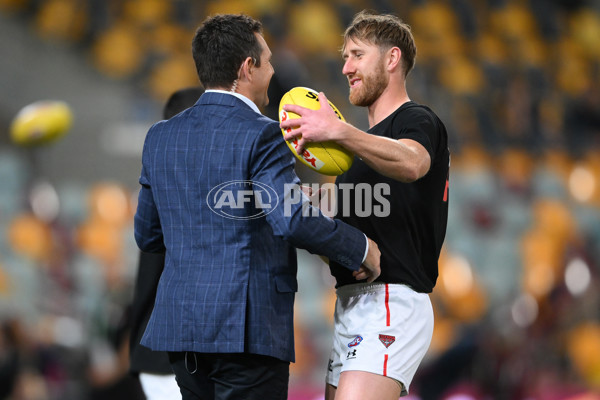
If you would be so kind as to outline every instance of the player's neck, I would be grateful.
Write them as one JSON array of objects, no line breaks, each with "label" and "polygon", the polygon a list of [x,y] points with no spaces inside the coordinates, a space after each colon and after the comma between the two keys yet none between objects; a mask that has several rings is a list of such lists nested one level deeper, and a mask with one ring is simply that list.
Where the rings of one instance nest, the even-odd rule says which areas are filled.
[{"label": "player's neck", "polygon": [[390,115],[402,105],[410,100],[410,99],[403,85],[400,90],[393,87],[395,86],[388,85],[388,86],[381,95],[372,105],[368,107],[368,120],[370,128],[376,125]]}]

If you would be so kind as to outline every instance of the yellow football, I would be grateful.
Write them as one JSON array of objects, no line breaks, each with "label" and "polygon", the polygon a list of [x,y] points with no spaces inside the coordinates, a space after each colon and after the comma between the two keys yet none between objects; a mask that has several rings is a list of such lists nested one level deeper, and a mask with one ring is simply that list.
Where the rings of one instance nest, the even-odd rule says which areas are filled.
[{"label": "yellow football", "polygon": [[[322,174],[333,176],[342,174],[350,168],[355,155],[343,147],[333,142],[308,143],[301,155],[297,153],[298,139],[287,141],[287,145],[295,156],[304,164],[310,168]],[[294,87],[283,96],[280,102],[279,109],[279,118],[280,122],[290,119],[299,118],[297,114],[283,110],[284,104],[295,104],[307,108],[316,110],[321,108],[318,97],[318,92],[312,89],[304,87]],[[345,121],[345,119],[336,107],[329,100],[329,105],[340,119]],[[292,129],[282,130],[283,135]]]},{"label": "yellow football", "polygon": [[28,146],[32,146],[46,144],[53,142],[64,136],[70,130],[73,119],[73,115],[71,109],[68,104],[62,101],[52,100],[44,100],[35,102],[26,106],[19,111],[12,121],[10,128],[10,135],[13,142],[19,145]]}]

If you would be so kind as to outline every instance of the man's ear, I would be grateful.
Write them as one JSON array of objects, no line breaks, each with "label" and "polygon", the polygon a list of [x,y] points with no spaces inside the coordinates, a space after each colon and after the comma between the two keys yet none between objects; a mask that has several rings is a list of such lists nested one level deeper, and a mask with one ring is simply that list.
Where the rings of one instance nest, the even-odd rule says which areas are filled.
[{"label": "man's ear", "polygon": [[388,62],[387,67],[389,71],[391,71],[397,68],[402,68],[401,56],[402,54],[401,50],[397,47],[392,47],[392,48],[388,50]]},{"label": "man's ear", "polygon": [[240,68],[240,78],[242,78],[251,81],[252,77],[253,69],[255,68],[255,64],[252,57],[247,57],[242,64]]}]

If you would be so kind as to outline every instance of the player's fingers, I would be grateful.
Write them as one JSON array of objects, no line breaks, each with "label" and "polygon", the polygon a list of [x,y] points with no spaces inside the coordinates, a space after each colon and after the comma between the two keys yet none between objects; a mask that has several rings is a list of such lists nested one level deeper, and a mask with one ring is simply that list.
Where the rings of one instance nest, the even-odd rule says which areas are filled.
[{"label": "player's fingers", "polygon": [[361,266],[361,270],[353,272],[353,276],[354,276],[356,280],[362,280],[366,279],[368,283],[370,283],[374,281],[377,277],[377,275],[373,274],[373,271],[366,269],[362,269],[363,267]]},{"label": "player's fingers", "polygon": [[372,272],[367,279],[367,283],[370,283],[374,281],[377,277],[377,275],[374,275]]},{"label": "player's fingers", "polygon": [[302,155],[304,151],[305,147],[305,142],[302,138],[298,140],[298,144],[295,149],[296,149],[297,154]]},{"label": "player's fingers", "polygon": [[311,197],[313,193],[313,190],[311,186],[309,186],[301,185],[300,187],[302,191],[305,194],[309,197]]},{"label": "player's fingers", "polygon": [[367,278],[367,274],[366,274],[363,272],[360,272],[353,274],[355,279],[361,281],[359,280],[363,280]]},{"label": "player's fingers", "polygon": [[285,134],[284,135],[284,139],[288,141],[291,140],[293,140],[302,136],[302,132],[300,128],[295,128],[297,129],[287,129]]},{"label": "player's fingers", "polygon": [[320,105],[321,104],[328,104],[328,100],[324,93],[325,92],[319,92],[318,96]]},{"label": "player's fingers", "polygon": [[316,194],[317,200],[320,202],[327,194],[327,189],[325,189],[321,187],[322,188],[319,188]]},{"label": "player's fingers", "polygon": [[302,120],[301,118],[297,118],[295,119],[290,119],[283,121],[280,122],[280,128],[285,130],[286,129],[295,129],[301,126]]},{"label": "player's fingers", "polygon": [[298,105],[292,104],[285,104],[284,106],[283,104],[283,109],[288,112],[292,112],[301,116],[307,111],[311,109],[309,109]]},{"label": "player's fingers", "polygon": [[369,273],[368,269],[365,268],[364,265],[361,265],[359,269],[360,270],[354,271],[352,273],[356,280],[363,280],[369,277]]}]

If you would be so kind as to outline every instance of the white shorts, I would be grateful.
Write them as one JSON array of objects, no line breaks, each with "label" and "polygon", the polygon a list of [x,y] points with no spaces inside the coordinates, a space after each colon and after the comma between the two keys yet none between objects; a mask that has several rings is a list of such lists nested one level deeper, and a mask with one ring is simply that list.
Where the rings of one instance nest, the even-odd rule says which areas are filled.
[{"label": "white shorts", "polygon": [[335,309],[333,347],[331,352],[326,382],[337,388],[341,372],[350,370],[365,371],[392,378],[403,385],[401,396],[408,396],[408,388],[420,363],[428,350],[432,337],[434,321],[432,305],[428,294],[416,292],[407,286],[399,284],[372,283],[368,284],[359,283],[345,286],[338,289]]},{"label": "white shorts", "polygon": [[140,373],[139,376],[140,382],[144,392],[148,400],[166,400],[181,399],[182,396],[174,374],[163,375],[147,373]]}]

